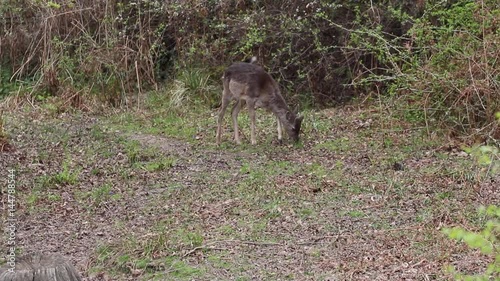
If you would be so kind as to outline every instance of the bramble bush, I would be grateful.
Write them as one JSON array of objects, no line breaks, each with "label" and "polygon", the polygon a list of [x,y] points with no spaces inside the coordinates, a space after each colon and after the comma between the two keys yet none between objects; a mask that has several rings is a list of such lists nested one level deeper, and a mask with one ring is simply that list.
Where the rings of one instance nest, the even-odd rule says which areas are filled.
[{"label": "bramble bush", "polygon": [[369,75],[361,75],[353,80],[353,84],[360,86],[381,85],[384,91],[377,91],[379,95],[385,92],[393,98],[389,101],[396,101],[388,110],[401,109],[405,111],[404,117],[410,121],[416,121],[428,124],[444,124],[458,132],[474,133],[479,127],[482,134],[498,139],[500,135],[498,125],[494,120],[494,113],[500,109],[500,69],[497,64],[500,57],[498,24],[500,24],[500,8],[497,1],[482,1],[458,0],[450,4],[446,1],[427,1],[421,12],[415,16],[407,13],[401,9],[388,8],[393,19],[409,27],[402,35],[388,34],[378,23],[366,24],[370,17],[362,17],[357,20],[360,26],[350,32],[352,48],[362,49],[372,54],[376,59],[377,66],[360,63]]},{"label": "bramble bush", "polygon": [[126,94],[140,92],[145,85],[155,85],[157,79],[152,55],[156,55],[159,36],[155,33],[159,27],[154,21],[162,13],[159,1],[123,1],[113,2],[97,0],[79,1],[65,0],[61,1],[9,0],[2,0],[0,12],[0,46],[1,52],[0,61],[14,74],[12,78],[20,80],[33,79],[36,91],[44,91],[55,96],[61,96],[71,101],[79,101],[82,94],[89,94],[98,100],[117,105],[125,103]]}]

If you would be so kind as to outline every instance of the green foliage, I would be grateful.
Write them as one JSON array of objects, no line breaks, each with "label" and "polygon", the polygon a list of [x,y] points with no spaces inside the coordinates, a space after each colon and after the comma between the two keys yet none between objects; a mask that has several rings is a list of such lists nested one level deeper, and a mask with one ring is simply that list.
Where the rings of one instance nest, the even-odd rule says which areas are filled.
[{"label": "green foliage", "polygon": [[483,1],[481,5],[472,0],[459,0],[449,5],[447,1],[427,1],[421,12],[413,15],[407,13],[403,7],[391,6],[384,15],[388,19],[408,26],[402,35],[396,36],[387,32],[388,27],[369,14],[359,9],[356,21],[357,28],[350,30],[349,47],[359,51],[361,57],[371,56],[372,60],[360,60],[359,64],[366,75],[360,75],[353,79],[353,84],[366,90],[376,86],[375,90],[379,93],[381,83],[385,84],[389,93],[393,99],[398,99],[397,108],[403,111],[403,115],[406,120],[413,122],[429,123],[435,121],[451,126],[458,131],[467,132],[472,128],[487,126],[494,122],[493,113],[500,108],[500,82],[498,69],[495,65],[500,51],[497,43],[500,35],[495,28],[500,9],[495,1]]},{"label": "green foliage", "polygon": [[0,141],[5,141],[5,143],[8,136],[5,130],[4,125],[4,121],[3,112],[0,111]]},{"label": "green foliage", "polygon": [[94,204],[94,206],[99,206],[102,201],[106,201],[109,197],[112,189],[112,186],[109,184],[105,184],[103,185],[93,190],[92,189],[91,196],[92,197]]},{"label": "green foliage", "polygon": [[[481,146],[475,146],[471,148],[467,147],[463,147],[464,151],[472,155],[476,158],[476,162],[482,167],[486,167],[486,176],[491,175],[489,174],[495,175],[500,173],[500,151],[498,147],[493,145],[483,145]],[[498,123],[500,124],[500,115],[498,111],[495,115]]]},{"label": "green foliage", "polygon": [[58,173],[53,176],[50,180],[51,183],[66,185],[72,185],[77,183],[78,182],[78,178],[80,171],[78,170],[73,170],[70,166],[68,162],[69,161],[64,161],[62,165],[62,170]]},{"label": "green foliage", "polygon": [[60,9],[61,7],[61,5],[55,2],[51,1],[47,1],[46,3],[47,7],[53,8],[56,9]]},{"label": "green foliage", "polygon": [[[289,103],[300,103],[319,107],[343,102],[358,95],[372,94],[388,96],[388,108],[395,108],[395,114],[410,122],[447,125],[458,131],[465,132],[490,125],[494,114],[500,107],[500,76],[497,65],[500,51],[498,25],[500,10],[496,0],[418,1],[346,1],[342,2],[294,0],[270,1],[239,1],[235,6],[228,2],[198,0],[188,1],[145,0],[104,2],[96,0],[82,3],[81,13],[74,13],[74,1],[21,1],[3,0],[0,10],[0,39],[2,50],[0,61],[6,62],[17,80],[37,79],[36,100],[47,101],[49,96],[58,95],[72,100],[71,105],[78,106],[81,95],[114,105],[125,105],[129,102],[141,103],[141,96],[131,100],[126,94],[143,93],[145,89],[157,88],[159,82],[167,81],[168,110],[176,110],[193,102],[215,107],[219,104],[221,74],[226,65],[256,55],[273,77],[277,78]],[[0,84],[0,96],[12,90],[8,83]],[[20,18],[19,27],[13,23],[12,18]],[[3,82],[9,75],[0,74]],[[21,30],[31,31],[26,36]]]},{"label": "green foliage", "polygon": [[[150,0],[104,2],[100,1],[89,1],[79,6],[79,13],[75,13],[75,4],[73,0],[53,1],[15,1],[3,0],[0,11],[0,21],[0,42],[2,42],[2,51],[0,61],[9,63],[15,73],[15,79],[38,78],[37,91],[46,91],[53,95],[58,95],[68,98],[77,95],[86,94],[97,100],[115,105],[126,104],[125,93],[133,93],[156,83],[155,76],[157,68],[155,62],[166,56],[161,44],[164,27],[151,19],[157,18],[163,14],[160,1]],[[18,25],[22,28],[13,28]],[[164,60],[162,62],[172,63]]]},{"label": "green foliage", "polygon": [[470,32],[475,35],[480,35],[482,30],[481,25],[476,17],[476,12],[480,8],[478,3],[476,1],[466,0],[461,0],[453,4],[450,8],[446,9],[437,9],[431,11],[431,15],[438,19],[441,24],[441,28],[444,32],[443,34],[453,35],[457,30],[466,30]]},{"label": "green foliage", "polygon": [[[185,94],[189,100],[198,101],[204,101],[208,105],[213,107],[219,103],[220,92],[215,92],[214,82],[211,79],[211,75],[205,71],[199,68],[182,68],[179,72],[177,76],[177,80],[185,86]],[[186,99],[184,96],[183,99]]]},{"label": "green foliage", "polygon": [[500,170],[500,152],[498,147],[492,146],[476,146],[471,148],[464,148],[464,151],[472,155],[476,158],[477,162],[480,166],[486,167],[489,173],[493,174],[497,174]]},{"label": "green foliage", "polygon": [[[500,254],[498,250],[500,246],[498,238],[500,237],[500,208],[495,205],[479,208],[479,214],[488,219],[481,231],[477,232],[468,231],[460,227],[450,228],[443,229],[443,232],[453,239],[465,242],[470,248],[478,249],[484,254],[491,256],[494,260],[487,268],[483,274],[477,275],[466,275],[459,273],[451,266],[448,270],[454,274],[456,280],[492,280],[489,278],[500,275]],[[497,175],[500,171],[500,154],[497,147],[489,146],[481,146],[472,148],[464,148],[465,151],[475,156],[479,165],[488,167],[488,174]],[[499,115],[498,120],[500,121]]]},{"label": "green foliage", "polygon": [[442,231],[452,239],[465,242],[469,247],[480,250],[484,254],[491,256],[494,260],[487,268],[484,273],[477,275],[467,275],[459,273],[451,266],[448,270],[453,273],[456,280],[491,280],[500,273],[500,254],[498,250],[500,246],[498,238],[500,234],[500,207],[493,205],[486,207],[481,207],[479,211],[480,214],[488,218],[482,230],[478,232],[467,231],[459,227],[445,229]]},{"label": "green foliage", "polygon": [[2,67],[1,69],[0,67],[0,99],[6,96],[12,92],[16,89],[16,84],[10,81],[10,79],[12,75],[11,71],[8,70]]},{"label": "green foliage", "polygon": [[143,165],[143,168],[148,171],[153,172],[165,170],[167,170],[175,165],[176,160],[174,158],[170,157],[161,157],[161,158],[150,162]]}]

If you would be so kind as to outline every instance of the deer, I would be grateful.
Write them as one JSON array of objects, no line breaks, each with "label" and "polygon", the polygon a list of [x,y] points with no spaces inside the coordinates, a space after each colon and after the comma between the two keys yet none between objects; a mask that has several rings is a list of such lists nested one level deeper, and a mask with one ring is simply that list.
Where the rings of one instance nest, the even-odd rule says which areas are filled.
[{"label": "deer", "polygon": [[241,108],[246,104],[248,109],[251,124],[251,144],[256,145],[255,127],[256,109],[261,108],[271,112],[276,116],[277,120],[278,142],[282,144],[282,129],[284,128],[290,138],[295,142],[299,142],[299,135],[303,117],[291,111],[281,94],[278,83],[260,66],[256,64],[258,58],[252,57],[250,61],[233,63],[225,70],[222,78],[223,86],[222,100],[217,122],[216,144],[220,145],[221,141],[223,118],[227,107],[232,101],[236,101],[231,112],[234,130],[234,140],[238,145],[242,144],[239,134],[237,118]]}]

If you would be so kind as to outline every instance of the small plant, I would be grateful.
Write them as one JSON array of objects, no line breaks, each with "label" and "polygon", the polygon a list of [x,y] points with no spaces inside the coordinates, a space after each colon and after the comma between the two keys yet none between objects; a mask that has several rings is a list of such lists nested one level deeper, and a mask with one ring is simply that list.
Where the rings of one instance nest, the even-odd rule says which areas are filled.
[{"label": "small plant", "polygon": [[148,163],[143,166],[144,169],[151,172],[154,172],[158,171],[167,170],[175,165],[175,159],[170,157],[166,157],[166,158],[163,157],[159,159],[159,160]]},{"label": "small plant", "polygon": [[128,156],[128,160],[130,164],[133,164],[139,161],[140,161],[140,155],[141,149],[140,145],[138,141],[131,141],[125,143],[125,147],[126,155]]},{"label": "small plant", "polygon": [[184,87],[182,94],[186,94],[190,97],[192,97],[194,101],[200,100],[209,105],[212,106],[219,102],[219,94],[214,94],[214,87],[209,74],[204,71],[200,69],[195,68],[182,69],[178,75],[179,83],[185,86]]},{"label": "small plant", "polygon": [[4,124],[3,113],[4,112],[0,111],[0,152],[13,150],[14,148],[9,142],[9,136],[6,132],[4,128]]},{"label": "small plant", "polygon": [[92,191],[91,196],[94,202],[94,206],[98,206],[102,203],[101,202],[108,200],[109,197],[112,191],[112,188],[110,184],[105,184],[100,187]]},{"label": "small plant", "polygon": [[11,81],[12,74],[10,70],[4,67],[0,68],[0,100],[4,97],[6,97],[17,89],[18,85],[17,86],[16,82]]},{"label": "small plant", "polygon": [[169,90],[168,97],[169,97],[168,102],[168,108],[171,109],[178,109],[190,102],[189,96],[187,95],[188,89],[183,81],[175,80],[173,84],[171,89]]},{"label": "small plant", "polygon": [[479,213],[489,218],[482,230],[478,232],[468,231],[460,227],[450,228],[445,229],[442,231],[452,239],[465,242],[469,247],[480,250],[483,254],[491,256],[495,259],[491,264],[489,264],[484,273],[477,275],[467,275],[457,272],[456,269],[450,266],[447,270],[454,275],[455,280],[479,281],[496,280],[494,276],[498,276],[500,272],[500,254],[498,250],[500,246],[498,238],[500,234],[500,207],[493,205],[486,207],[482,207],[479,209]]},{"label": "small plant", "polygon": [[0,112],[0,152],[3,151],[4,147],[8,146],[7,135],[4,130],[4,125],[3,121],[2,112]]},{"label": "small plant", "polygon": [[[475,275],[467,275],[457,272],[456,269],[450,266],[447,270],[454,275],[455,280],[479,281],[495,280],[495,275],[497,278],[500,271],[500,254],[498,251],[500,244],[498,239],[500,236],[500,208],[495,205],[479,208],[479,214],[488,218],[482,230],[478,232],[468,231],[460,227],[450,228],[443,229],[443,232],[453,239],[465,242],[469,247],[480,250],[483,254],[491,256],[494,260],[486,269],[483,274]],[[500,155],[497,147],[489,146],[480,146],[470,149],[463,149],[467,152],[475,156],[479,165],[487,168],[486,175],[493,174],[498,174],[500,165]],[[500,114],[496,113],[497,120],[500,120]]]},{"label": "small plant", "polygon": [[66,160],[63,164],[62,171],[56,174],[52,177],[50,181],[55,184],[70,185],[77,183],[79,174],[79,170],[73,171],[72,172],[67,161]]},{"label": "small plant", "polygon": [[478,146],[470,148],[464,148],[464,151],[474,156],[479,166],[485,168],[486,172],[485,176],[492,174],[497,174],[500,170],[500,152],[498,148],[494,146]]}]

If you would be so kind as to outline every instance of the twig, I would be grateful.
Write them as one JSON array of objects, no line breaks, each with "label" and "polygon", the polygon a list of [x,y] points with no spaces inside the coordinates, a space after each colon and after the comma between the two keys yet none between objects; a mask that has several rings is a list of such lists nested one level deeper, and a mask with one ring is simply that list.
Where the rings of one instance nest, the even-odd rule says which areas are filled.
[{"label": "twig", "polygon": [[394,231],[409,230],[413,230],[422,228],[422,226],[418,225],[414,225],[416,226],[412,226],[396,228],[388,229],[376,230],[377,233],[382,232],[390,232]]},{"label": "twig", "polygon": [[413,268],[417,267],[426,262],[428,261],[426,259],[422,259],[422,260],[412,265]]},{"label": "twig", "polygon": [[196,247],[184,254],[183,257],[184,258],[190,255],[199,250],[226,250],[226,248],[220,248],[208,246],[199,246],[197,247]]},{"label": "twig", "polygon": [[299,243],[297,245],[303,246],[304,245],[308,245],[315,244],[323,240],[330,238],[336,238],[331,242],[336,242],[344,232],[342,232],[336,235],[323,236],[319,237],[316,238],[311,241]]},{"label": "twig", "polygon": [[382,203],[373,205],[363,207],[362,209],[364,210],[376,208],[383,207],[385,204],[385,202]]},{"label": "twig", "polygon": [[90,10],[94,10],[94,8],[88,7],[90,8],[85,8],[74,10],[67,11],[60,13],[48,16],[44,19],[56,18],[55,17],[63,16],[69,14],[76,13],[80,13],[84,11]]},{"label": "twig", "polygon": [[141,109],[140,108],[140,98],[142,95],[141,90],[140,77],[138,67],[138,63],[136,59],[135,61],[135,65],[136,75],[138,91],[137,106],[137,110]]},{"label": "twig", "polygon": [[283,244],[271,242],[263,242],[245,241],[234,241],[236,242],[240,242],[241,244],[245,244],[259,246],[283,246]]},{"label": "twig", "polygon": [[251,241],[231,240],[219,240],[221,241],[216,241],[210,242],[204,245],[199,246],[192,249],[185,253],[183,256],[184,257],[188,256],[199,250],[209,249],[212,250],[221,249],[225,249],[223,248],[219,248],[211,247],[217,244],[230,243],[235,243],[251,245],[260,246],[283,246],[283,244],[271,242],[259,242]]},{"label": "twig", "polygon": [[[190,255],[199,250],[225,250],[226,248],[213,247],[214,245],[226,243],[233,243],[250,245],[259,246],[286,246],[283,243],[269,242],[245,241],[239,240],[222,240],[210,242],[204,245],[198,246],[186,252],[182,257],[186,257]],[[318,243],[319,241],[324,240],[330,238],[335,238],[334,242],[338,240],[338,238],[344,233],[342,232],[336,235],[323,236],[315,238],[310,241],[295,244],[301,246],[308,245]]]}]

